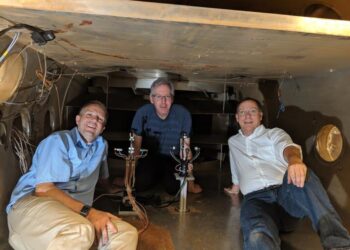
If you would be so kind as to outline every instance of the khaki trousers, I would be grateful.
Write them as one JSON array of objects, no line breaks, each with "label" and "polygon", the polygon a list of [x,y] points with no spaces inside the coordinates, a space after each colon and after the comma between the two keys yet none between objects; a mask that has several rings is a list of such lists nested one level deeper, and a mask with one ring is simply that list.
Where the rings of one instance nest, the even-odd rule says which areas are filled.
[{"label": "khaki trousers", "polygon": [[46,249],[51,250],[87,250],[91,249],[116,250],[136,250],[138,235],[136,228],[129,224],[121,220],[114,220],[112,221],[117,228],[119,232],[110,234],[108,243],[104,246],[94,243],[95,239],[95,231],[93,225],[85,218],[52,198],[42,197],[38,197],[29,195],[17,201],[8,215],[9,237],[9,244],[16,250],[42,250]]}]

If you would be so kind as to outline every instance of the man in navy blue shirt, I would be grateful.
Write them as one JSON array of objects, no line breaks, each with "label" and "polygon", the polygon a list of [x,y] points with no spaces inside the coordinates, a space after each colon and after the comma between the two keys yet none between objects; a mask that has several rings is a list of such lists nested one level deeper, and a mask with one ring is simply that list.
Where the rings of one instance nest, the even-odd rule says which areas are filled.
[{"label": "man in navy blue shirt", "polygon": [[6,210],[8,214],[9,238],[10,245],[15,249],[89,249],[95,241],[95,235],[98,240],[98,249],[122,249],[135,250],[137,245],[137,232],[135,228],[112,214],[92,208],[93,198],[96,182],[100,179],[105,185],[109,175],[107,163],[107,143],[100,135],[104,129],[107,117],[106,107],[100,101],[91,101],[83,106],[76,118],[76,127],[71,130],[59,131],[52,134],[42,141],[35,152],[30,170],[20,178],[12,194],[10,202]]},{"label": "man in navy blue shirt", "polygon": [[[147,104],[138,109],[134,117],[131,128],[135,135],[135,153],[138,154],[141,147],[148,149],[148,155],[146,158],[139,160],[136,170],[135,185],[136,191],[144,191],[149,189],[158,183],[161,182],[169,194],[175,194],[179,189],[179,181],[175,179],[174,175],[176,162],[171,158],[170,153],[172,147],[175,146],[178,154],[181,136],[185,133],[187,137],[184,142],[185,147],[190,148],[190,138],[192,123],[191,116],[187,109],[180,105],[173,104],[174,96],[174,86],[169,80],[161,78],[152,83],[150,93],[150,100],[151,104]],[[188,191],[194,193],[198,193],[202,191],[201,187],[193,181],[189,181],[188,186]]]}]

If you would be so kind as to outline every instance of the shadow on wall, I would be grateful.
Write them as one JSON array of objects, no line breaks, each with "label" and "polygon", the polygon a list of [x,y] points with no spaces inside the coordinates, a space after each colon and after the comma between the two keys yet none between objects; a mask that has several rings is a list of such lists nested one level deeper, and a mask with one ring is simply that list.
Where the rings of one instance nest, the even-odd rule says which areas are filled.
[{"label": "shadow on wall", "polygon": [[347,178],[350,176],[350,169],[348,165],[350,164],[349,144],[346,138],[343,136],[343,149],[339,159],[333,162],[327,162],[321,159],[321,158],[316,150],[316,136],[318,132],[324,125],[329,124],[336,125],[342,132],[342,123],[338,118],[326,116],[316,111],[307,112],[295,106],[287,106],[285,112],[280,114],[278,119],[276,121],[276,126],[283,128],[286,132],[290,134],[294,142],[302,146],[304,161],[306,165],[315,171],[325,188],[328,192],[335,206],[339,212],[347,212],[347,214],[343,213],[344,221],[349,223],[350,214],[349,211],[350,202],[349,198],[350,190],[350,185]]},{"label": "shadow on wall", "polygon": [[350,175],[350,156],[348,139],[343,136],[343,149],[339,159],[334,162],[327,162],[321,159],[316,150],[316,137],[319,130],[324,126],[328,124],[334,124],[342,133],[343,129],[342,121],[338,118],[333,116],[327,116],[318,111],[306,111],[296,106],[286,106],[284,112],[279,112],[280,106],[278,95],[278,90],[279,86],[277,81],[268,81],[264,80],[259,83],[259,88],[264,97],[264,106],[266,115],[265,120],[267,127],[279,127],[283,129],[292,137],[293,141],[302,147],[304,160],[307,166],[313,170],[317,174],[328,193],[334,205],[349,228],[350,224],[350,201],[349,197],[350,193],[350,184],[347,179]]}]

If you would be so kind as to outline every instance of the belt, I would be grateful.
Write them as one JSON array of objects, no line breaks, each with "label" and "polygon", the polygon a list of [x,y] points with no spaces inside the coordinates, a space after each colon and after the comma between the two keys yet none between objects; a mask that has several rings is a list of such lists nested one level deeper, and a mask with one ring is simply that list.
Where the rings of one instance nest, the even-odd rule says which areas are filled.
[{"label": "belt", "polygon": [[282,184],[275,184],[277,185],[272,185],[259,190],[254,191],[249,193],[243,196],[245,197],[263,192],[273,190],[278,188],[282,186]]}]

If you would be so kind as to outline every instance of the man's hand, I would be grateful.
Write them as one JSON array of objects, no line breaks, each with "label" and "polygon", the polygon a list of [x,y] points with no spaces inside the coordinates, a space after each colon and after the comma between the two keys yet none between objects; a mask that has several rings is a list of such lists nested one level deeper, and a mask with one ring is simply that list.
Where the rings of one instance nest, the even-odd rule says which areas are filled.
[{"label": "man's hand", "polygon": [[[96,237],[101,241],[102,245],[105,245],[108,241],[108,232],[112,233],[116,233],[118,231],[112,222],[112,219],[121,220],[117,217],[112,214],[95,209],[91,208],[86,218],[93,224],[96,233]],[[74,199],[61,190],[56,187],[54,183],[41,183],[36,186],[35,195],[39,197],[51,197],[56,200],[60,202],[74,211],[79,213],[83,205],[81,202]]]},{"label": "man's hand", "polygon": [[107,243],[109,239],[108,236],[108,232],[112,233],[116,233],[119,231],[118,230],[112,222],[112,219],[120,220],[121,219],[116,216],[114,216],[114,215],[107,212],[105,212],[92,208],[89,212],[87,218],[93,225],[95,229],[97,240],[102,241],[102,245],[108,244]]},{"label": "man's hand", "polygon": [[298,163],[295,163],[288,166],[288,184],[292,183],[296,186],[302,188],[304,185],[306,177],[307,172],[307,168],[305,164],[302,162]]},{"label": "man's hand", "polygon": [[303,163],[302,159],[301,148],[294,145],[293,145],[286,147],[283,152],[284,157],[288,163],[288,184],[292,183],[296,186],[302,188],[304,185],[306,177],[307,169],[306,165]]}]

